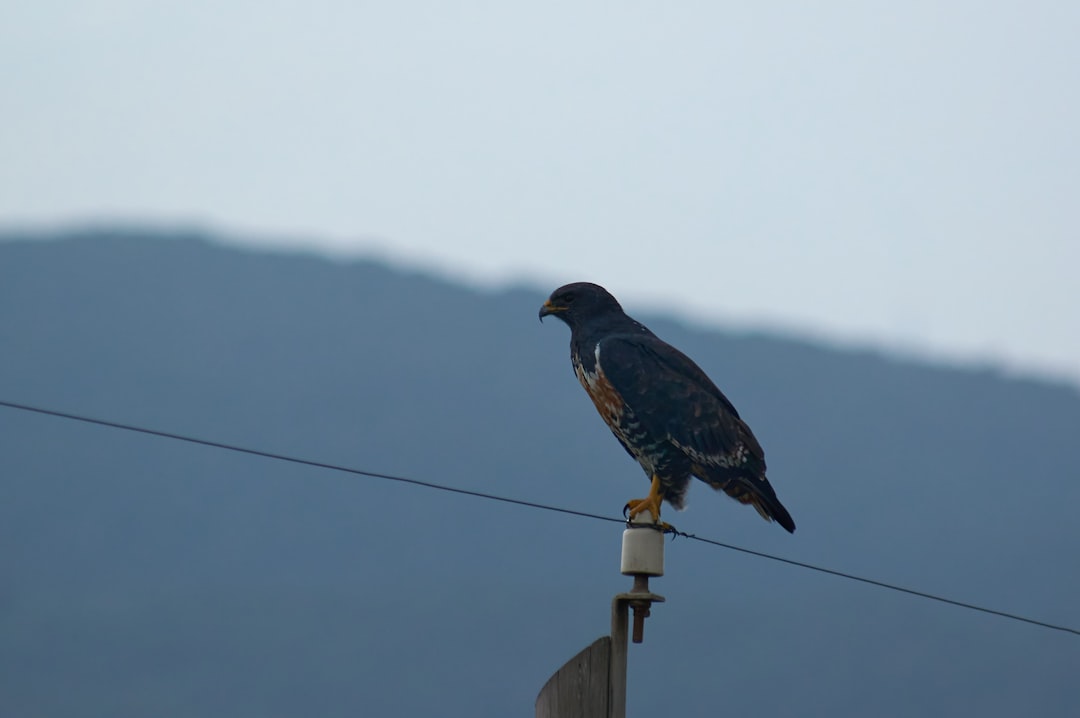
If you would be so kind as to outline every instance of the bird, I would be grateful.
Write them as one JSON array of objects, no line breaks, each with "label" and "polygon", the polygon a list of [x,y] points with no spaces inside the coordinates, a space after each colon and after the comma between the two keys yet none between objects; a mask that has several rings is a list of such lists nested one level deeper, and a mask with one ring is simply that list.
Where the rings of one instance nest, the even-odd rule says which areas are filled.
[{"label": "bird", "polygon": [[615,297],[597,283],[579,282],[558,287],[540,307],[539,318],[553,316],[567,324],[571,330],[570,349],[573,370],[599,413],[625,450],[637,461],[651,482],[647,497],[628,501],[623,511],[631,521],[647,510],[655,523],[671,529],[659,519],[663,501],[678,510],[684,509],[692,476],[742,503],[751,505],[766,521],[774,521],[792,534],[796,525],[766,477],[766,463],[762,446],[727,397],[695,362],[626,314]]}]

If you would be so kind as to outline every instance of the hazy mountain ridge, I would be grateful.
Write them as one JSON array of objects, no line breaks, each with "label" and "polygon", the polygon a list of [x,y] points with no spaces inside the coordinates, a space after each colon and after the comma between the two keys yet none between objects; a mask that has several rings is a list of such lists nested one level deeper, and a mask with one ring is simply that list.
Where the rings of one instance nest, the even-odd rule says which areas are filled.
[{"label": "hazy mountain ridge", "polygon": [[[4,713],[58,713],[79,705],[114,715],[216,713],[251,714],[352,713],[360,706],[387,715],[528,713],[536,691],[561,662],[605,630],[609,597],[626,586],[616,570],[618,527],[291,466],[0,409],[1,537],[3,573],[14,578],[0,605],[0,701]],[[47,242],[0,241],[0,397],[318,459],[612,515],[644,486],[643,477],[602,426],[569,370],[565,328],[535,323],[543,291],[480,292],[373,263],[231,249],[200,238],[97,230]],[[1072,514],[1080,496],[1075,442],[1080,400],[1072,388],[821,348],[771,337],[696,332],[669,319],[638,317],[703,364],[749,420],[768,451],[771,479],[800,526],[793,538],[700,484],[691,490],[689,511],[669,518],[685,530],[1076,626],[1080,578],[1071,570],[1080,541]],[[688,715],[711,715],[718,694],[732,711],[807,714],[812,703],[836,713],[898,715],[952,706],[996,716],[1030,711],[1063,716],[1079,695],[1069,673],[1080,655],[1076,641],[685,543],[674,543],[658,588],[670,601],[655,611],[645,649],[631,654],[632,670],[680,687],[675,694],[640,688],[631,695],[632,716],[665,708]],[[718,676],[712,663],[719,648],[740,659]],[[71,688],[55,694],[57,676]]]}]

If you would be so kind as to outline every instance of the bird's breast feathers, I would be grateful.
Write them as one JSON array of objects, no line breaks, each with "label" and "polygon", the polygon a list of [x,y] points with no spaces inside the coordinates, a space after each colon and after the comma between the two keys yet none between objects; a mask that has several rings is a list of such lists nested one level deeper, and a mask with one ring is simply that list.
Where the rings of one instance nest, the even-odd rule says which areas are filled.
[{"label": "bird's breast feathers", "polygon": [[576,351],[573,358],[573,363],[576,375],[601,415],[613,428],[620,422],[625,409],[625,402],[605,375],[600,362],[600,343],[595,346],[592,356],[582,356]]},{"label": "bird's breast feathers", "polygon": [[644,430],[638,417],[605,373],[600,359],[601,345],[597,342],[591,354],[583,355],[575,350],[572,358],[576,375],[600,414],[613,433],[630,455],[636,459],[649,475],[657,471],[656,454],[659,443]]}]

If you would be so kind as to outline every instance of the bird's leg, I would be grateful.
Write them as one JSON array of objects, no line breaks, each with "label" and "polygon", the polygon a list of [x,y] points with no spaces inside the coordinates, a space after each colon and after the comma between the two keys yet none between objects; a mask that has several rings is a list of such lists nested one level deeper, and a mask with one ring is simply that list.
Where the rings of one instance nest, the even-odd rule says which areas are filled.
[{"label": "bird's leg", "polygon": [[663,498],[659,477],[655,473],[652,477],[651,487],[648,496],[642,499],[630,499],[624,508],[624,513],[628,513],[628,519],[631,521],[643,511],[648,510],[651,514],[655,523],[660,523],[660,509]]}]

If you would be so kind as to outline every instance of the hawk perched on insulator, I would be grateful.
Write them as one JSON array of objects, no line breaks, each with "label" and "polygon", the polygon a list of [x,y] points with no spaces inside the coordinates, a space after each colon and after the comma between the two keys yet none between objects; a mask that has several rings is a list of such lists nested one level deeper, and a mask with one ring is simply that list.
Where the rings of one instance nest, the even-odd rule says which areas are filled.
[{"label": "hawk perched on insulator", "polygon": [[697,364],[626,314],[612,295],[594,283],[572,283],[555,290],[539,311],[540,318],[553,315],[571,327],[571,357],[575,373],[601,415],[623,447],[639,463],[652,482],[648,497],[629,501],[626,507],[632,518],[648,509],[658,523],[663,500],[677,509],[683,508],[692,475],[744,504],[751,504],[761,516],[794,533],[795,524],[767,479],[763,449],[731,403]]}]

